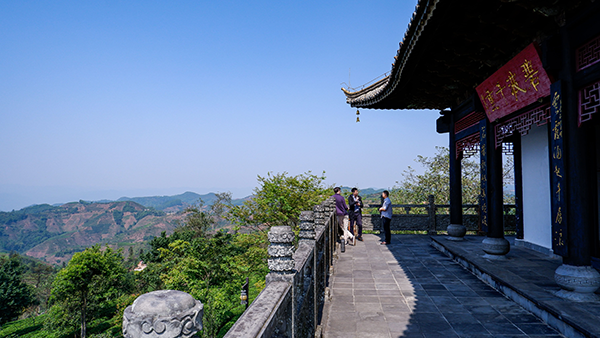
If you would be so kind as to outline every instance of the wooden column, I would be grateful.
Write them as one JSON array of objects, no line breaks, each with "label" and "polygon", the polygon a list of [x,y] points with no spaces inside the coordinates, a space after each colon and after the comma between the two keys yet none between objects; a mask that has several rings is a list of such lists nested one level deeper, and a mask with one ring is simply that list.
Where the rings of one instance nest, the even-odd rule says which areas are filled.
[{"label": "wooden column", "polygon": [[482,248],[486,254],[485,257],[491,259],[504,259],[510,248],[509,242],[504,238],[503,211],[503,179],[502,156],[502,146],[495,148],[495,134],[493,126],[488,124],[486,136],[487,152],[487,162],[485,165],[487,168],[487,185],[488,191],[487,195],[488,225],[487,237],[482,241]]},{"label": "wooden column", "polygon": [[[493,141],[491,141],[492,146],[488,148],[488,161],[489,179],[488,183],[489,191],[489,207],[488,237],[497,238],[504,238],[503,213],[503,179],[502,156],[502,146],[495,147]],[[488,133],[488,137],[493,134],[494,133]]]},{"label": "wooden column", "polygon": [[454,240],[462,240],[466,233],[466,228],[463,224],[462,205],[462,185],[461,162],[462,154],[457,155],[455,128],[454,127],[456,116],[452,113],[451,120],[449,149],[450,191],[450,223],[447,229],[449,237],[447,238]]},{"label": "wooden column", "polygon": [[[551,174],[552,176],[553,248],[556,253],[563,256],[563,263],[555,272],[555,281],[563,289],[557,292],[557,296],[576,301],[599,301],[600,297],[594,293],[600,285],[600,274],[591,265],[591,251],[594,231],[591,226],[596,226],[596,199],[595,144],[594,127],[592,123],[584,123],[579,127],[577,89],[573,85],[573,64],[569,34],[566,28],[561,27],[562,65],[558,81],[551,85],[551,121],[550,138],[553,146]],[[555,159],[558,155],[556,145],[562,145],[563,150],[561,155],[564,168],[559,177]],[[566,214],[557,213],[564,206]],[[557,221],[558,216],[562,216],[562,223]]]},{"label": "wooden column", "polygon": [[[566,264],[578,266],[591,266],[591,241],[594,232],[592,228],[596,224],[595,211],[596,190],[594,145],[593,128],[593,123],[584,123],[581,127],[577,127],[577,110],[571,110],[576,107],[576,100],[569,100],[568,105],[570,111],[563,114],[565,129],[565,151],[567,155],[566,168],[567,210],[568,248],[568,256],[562,261]],[[568,106],[563,103],[563,107]]]}]

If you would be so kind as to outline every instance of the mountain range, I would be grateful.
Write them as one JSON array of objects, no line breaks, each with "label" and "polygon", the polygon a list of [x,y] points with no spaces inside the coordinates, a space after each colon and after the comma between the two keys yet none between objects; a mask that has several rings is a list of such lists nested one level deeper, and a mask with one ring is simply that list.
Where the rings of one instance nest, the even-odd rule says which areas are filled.
[{"label": "mountain range", "polygon": [[[210,206],[215,200],[217,196],[213,193],[202,195],[191,192],[187,192],[176,196],[123,197],[116,201],[81,201],[57,205],[40,204],[10,212],[0,212],[0,252],[15,252],[44,260],[49,263],[60,264],[69,260],[73,254],[97,243],[109,245],[113,247],[130,247],[139,245],[164,231],[170,233],[177,227],[184,216],[182,212],[186,207],[202,202],[204,206]],[[243,203],[244,199],[236,199],[231,202],[237,204]]]},{"label": "mountain range", "polygon": [[[183,211],[190,206],[202,203],[205,208],[211,205],[217,198],[216,194],[210,193],[202,195],[192,192],[186,192],[175,196],[123,197],[115,201],[106,200],[96,201],[80,201],[57,205],[42,204],[30,206],[17,211],[0,212],[0,252],[15,252],[46,261],[53,264],[61,264],[69,261],[73,254],[95,244],[109,245],[114,248],[143,248],[148,240],[160,235],[164,231],[171,234],[184,218]],[[370,188],[359,191],[365,197],[379,193],[383,190]],[[252,197],[232,200],[232,204],[237,205]],[[351,188],[343,187],[346,196]]]}]

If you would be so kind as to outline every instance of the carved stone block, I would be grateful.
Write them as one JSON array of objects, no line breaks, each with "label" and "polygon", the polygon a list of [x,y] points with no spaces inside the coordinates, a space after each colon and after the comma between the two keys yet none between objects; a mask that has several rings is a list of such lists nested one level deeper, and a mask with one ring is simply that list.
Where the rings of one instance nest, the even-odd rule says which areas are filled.
[{"label": "carved stone block", "polygon": [[133,304],[125,309],[123,317],[123,334],[125,338],[189,338],[202,329],[203,305],[200,301],[196,300],[190,295],[184,292],[173,290],[160,290],[144,294],[138,297]]}]

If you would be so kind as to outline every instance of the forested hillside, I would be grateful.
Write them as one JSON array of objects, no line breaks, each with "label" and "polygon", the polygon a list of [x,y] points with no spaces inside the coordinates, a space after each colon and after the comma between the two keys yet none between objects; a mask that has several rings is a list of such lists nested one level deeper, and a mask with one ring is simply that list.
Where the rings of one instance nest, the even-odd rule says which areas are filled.
[{"label": "forested hillside", "polygon": [[38,205],[11,212],[0,212],[0,251],[7,252],[13,251],[33,257],[42,259],[49,263],[60,264],[69,260],[73,254],[97,243],[107,244],[120,247],[142,242],[150,239],[164,231],[170,234],[177,225],[182,216],[181,214],[170,214],[143,206],[137,203],[130,201],[103,203],[92,203],[82,201],[64,204],[60,206]]}]

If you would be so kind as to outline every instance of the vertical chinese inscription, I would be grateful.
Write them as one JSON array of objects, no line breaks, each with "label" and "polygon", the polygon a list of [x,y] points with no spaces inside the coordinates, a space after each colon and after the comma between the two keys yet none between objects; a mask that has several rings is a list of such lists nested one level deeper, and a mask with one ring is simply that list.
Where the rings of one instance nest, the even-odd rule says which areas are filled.
[{"label": "vertical chinese inscription", "polygon": [[487,120],[485,119],[480,122],[480,191],[479,198],[481,231],[488,232],[488,191],[487,168],[487,158],[488,135]]},{"label": "vertical chinese inscription", "polygon": [[555,253],[564,257],[568,255],[567,246],[567,232],[566,203],[565,174],[563,140],[563,126],[562,113],[563,101],[560,81],[551,84],[551,138],[550,136],[551,144],[551,185],[552,193],[551,197],[552,227],[552,241],[553,249]]}]

